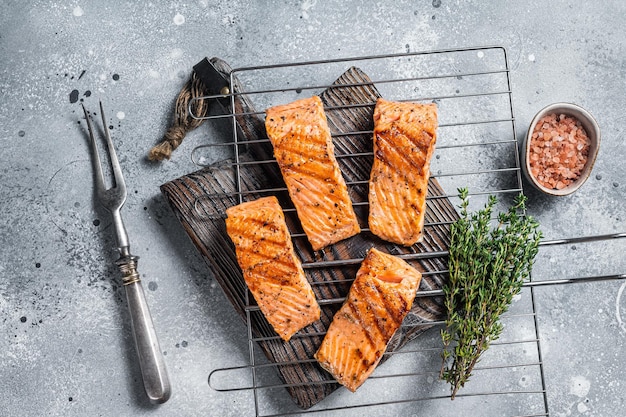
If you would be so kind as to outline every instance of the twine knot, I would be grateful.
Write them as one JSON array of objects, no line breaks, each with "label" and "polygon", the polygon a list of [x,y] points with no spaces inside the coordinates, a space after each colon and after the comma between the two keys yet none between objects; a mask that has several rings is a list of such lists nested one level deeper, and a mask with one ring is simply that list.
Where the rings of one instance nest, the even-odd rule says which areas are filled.
[{"label": "twine knot", "polygon": [[[196,98],[208,95],[206,87],[194,71],[190,79],[182,88],[177,98],[175,105],[174,118],[172,126],[168,128],[161,142],[153,147],[149,152],[148,157],[151,161],[160,161],[171,158],[172,152],[180,146],[187,133],[201,125],[205,121],[201,118],[208,115],[209,107],[208,101]],[[191,116],[187,110],[192,102],[191,109],[195,117]]]}]

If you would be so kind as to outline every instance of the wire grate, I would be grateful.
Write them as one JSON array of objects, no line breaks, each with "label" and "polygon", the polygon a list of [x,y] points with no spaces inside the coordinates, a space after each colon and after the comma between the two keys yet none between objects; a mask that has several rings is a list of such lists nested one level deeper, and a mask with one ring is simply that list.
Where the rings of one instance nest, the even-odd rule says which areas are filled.
[{"label": "wire grate", "polygon": [[[245,97],[261,109],[334,89],[332,81],[350,67],[359,67],[372,81],[343,84],[355,88],[375,87],[384,98],[400,101],[427,101],[438,103],[440,121],[437,146],[430,173],[441,186],[442,194],[428,196],[429,204],[448,199],[454,207],[458,202],[456,189],[467,186],[472,197],[470,209],[481,207],[489,195],[497,195],[500,201],[497,209],[504,209],[523,188],[512,100],[510,73],[506,50],[500,46],[472,48],[315,61],[234,69],[229,72],[232,93],[198,98],[202,100],[229,99],[232,111],[203,118],[231,120],[234,140],[198,146],[192,153],[192,160],[197,164],[232,176],[233,188],[201,198],[224,201],[226,206],[256,198],[261,195],[286,195],[286,188],[278,181],[259,187],[259,182],[249,181],[249,170],[256,171],[260,166],[276,164],[270,153],[248,157],[250,146],[266,146],[270,141],[264,136],[251,137],[241,131],[242,120],[263,118],[264,112],[237,104]],[[502,319],[505,329],[501,337],[485,355],[467,386],[451,402],[448,387],[438,379],[442,348],[438,330],[442,319],[425,322],[405,321],[403,328],[427,330],[400,349],[385,353],[387,359],[355,394],[341,388],[308,409],[296,407],[284,390],[308,385],[319,385],[319,381],[287,383],[277,376],[277,367],[297,366],[307,362],[315,365],[315,360],[265,359],[258,343],[277,341],[278,337],[258,334],[254,329],[261,313],[247,290],[243,308],[249,340],[249,364],[217,369],[209,375],[209,384],[214,390],[226,393],[248,393],[252,398],[255,415],[259,417],[298,415],[346,415],[350,412],[392,415],[414,409],[417,402],[426,415],[465,415],[465,410],[480,408],[485,416],[548,416],[549,412],[534,289],[539,286],[623,279],[626,275],[607,275],[527,282],[509,311]],[[337,158],[343,171],[372,158],[371,150],[351,147],[348,138],[372,136],[371,129],[333,130]],[[303,268],[307,271],[346,269],[355,270],[362,260],[359,256],[348,257],[306,252],[303,256]],[[410,262],[433,262],[436,267],[425,272],[424,276],[446,276],[446,267],[434,261],[448,254],[445,250],[425,250],[417,246],[396,254]],[[545,247],[621,239],[626,233],[542,241],[541,248]],[[373,110],[374,101],[366,101],[353,104],[325,105],[325,111]],[[352,193],[368,186],[368,169],[354,172],[347,184]],[[320,305],[338,309],[345,297],[345,293],[320,298]],[[451,220],[430,219],[424,225],[437,233],[444,233]],[[433,300],[442,295],[440,288],[422,288],[417,295],[418,299]],[[354,201],[360,219],[366,218],[367,201]],[[297,227],[290,227],[296,246],[307,238]],[[313,287],[325,287],[331,284],[347,284],[345,279],[312,282]],[[293,336],[322,339],[324,330]],[[213,164],[213,155],[219,146],[221,155],[226,151],[227,158]],[[286,215],[295,216],[293,206],[283,206]],[[222,213],[203,213],[209,217],[219,217]],[[367,223],[361,225],[364,233],[368,233]]]}]

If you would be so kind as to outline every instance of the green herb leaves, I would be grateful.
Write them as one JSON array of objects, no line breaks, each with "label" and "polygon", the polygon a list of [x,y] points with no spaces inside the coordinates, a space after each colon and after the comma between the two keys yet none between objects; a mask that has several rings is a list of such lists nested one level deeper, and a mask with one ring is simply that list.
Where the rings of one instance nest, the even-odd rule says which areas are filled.
[{"label": "green herb leaves", "polygon": [[451,241],[449,251],[449,281],[444,288],[445,306],[447,313],[445,327],[441,332],[444,347],[442,358],[441,378],[451,384],[452,400],[468,380],[474,367],[490,344],[500,336],[502,328],[499,318],[508,308],[514,296],[520,291],[523,281],[528,278],[542,236],[534,219],[524,216],[526,198],[522,193],[517,197],[513,206],[507,212],[498,214],[498,225],[492,227],[492,211],[498,200],[492,195],[483,209],[475,213],[468,213],[468,189],[459,189],[461,216],[451,227]]}]

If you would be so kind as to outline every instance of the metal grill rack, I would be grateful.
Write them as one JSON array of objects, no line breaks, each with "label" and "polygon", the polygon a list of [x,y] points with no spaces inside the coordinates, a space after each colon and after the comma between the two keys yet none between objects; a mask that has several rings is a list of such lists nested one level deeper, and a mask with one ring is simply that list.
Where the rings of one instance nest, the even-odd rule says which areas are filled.
[{"label": "metal grill rack", "polygon": [[[472,197],[470,209],[481,207],[489,195],[497,195],[500,201],[498,209],[504,209],[523,188],[513,107],[510,73],[506,50],[500,46],[472,48],[363,57],[234,69],[230,73],[230,84],[240,83],[246,91],[198,98],[205,100],[228,98],[233,110],[240,94],[246,94],[259,110],[319,93],[330,87],[333,80],[351,66],[356,66],[367,73],[382,96],[390,100],[437,102],[439,109],[439,135],[430,175],[438,180],[446,194],[430,198],[448,198],[456,207],[458,187],[468,187]],[[243,395],[253,401],[255,416],[266,417],[284,415],[411,415],[466,415],[467,410],[480,408],[485,416],[549,416],[545,374],[538,328],[535,288],[540,286],[623,279],[626,275],[616,275],[600,275],[568,279],[536,280],[531,278],[502,320],[505,328],[501,337],[485,355],[471,380],[454,401],[450,401],[449,387],[439,380],[441,342],[438,329],[442,322],[429,323],[432,328],[410,342],[400,350],[385,355],[391,358],[383,363],[355,394],[341,388],[308,410],[303,410],[294,405],[284,389],[288,387],[276,375],[277,362],[270,362],[261,354],[251,328],[253,318],[259,311],[248,292],[245,308],[249,340],[249,364],[217,369],[209,375],[209,386],[225,395]],[[241,172],[251,164],[276,163],[271,160],[251,161],[240,158],[244,144],[236,120],[243,116],[262,116],[263,112],[232,112],[228,114],[209,116],[204,118],[232,120],[234,140],[203,145],[193,150],[192,159],[199,165],[209,165],[218,149],[229,160],[213,165],[232,169],[236,191],[233,195],[241,202],[258,194],[285,193],[282,187],[260,190],[250,189],[241,181]],[[606,235],[542,241],[542,248],[607,241],[626,237],[626,232]],[[305,258],[303,268],[325,268],[324,260]],[[336,158],[369,158],[369,153],[353,154],[339,152]],[[442,295],[440,290],[420,291],[417,297],[434,297]],[[322,305],[341,304],[343,298],[320,300]],[[348,184],[349,188],[362,186],[368,182],[366,177]],[[343,259],[344,264],[358,264],[362,259]],[[431,254],[412,253],[407,257],[435,256]],[[295,232],[291,238],[301,239],[303,234]],[[359,131],[334,136],[370,133]],[[256,138],[257,142],[267,142],[268,138]],[[433,272],[445,274],[445,270]]]}]

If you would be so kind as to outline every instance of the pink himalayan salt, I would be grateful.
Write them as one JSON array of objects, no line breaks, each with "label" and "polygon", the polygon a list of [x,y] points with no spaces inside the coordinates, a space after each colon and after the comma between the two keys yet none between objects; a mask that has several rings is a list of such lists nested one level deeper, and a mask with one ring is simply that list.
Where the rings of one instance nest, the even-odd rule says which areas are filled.
[{"label": "pink himalayan salt", "polygon": [[562,114],[551,113],[541,118],[536,125],[530,139],[529,153],[530,173],[543,186],[550,189],[563,189],[578,179],[587,161],[590,147],[590,141],[585,130],[576,118]]}]

